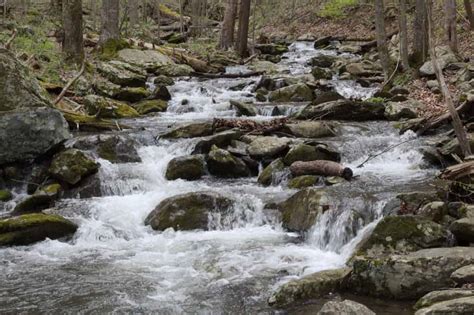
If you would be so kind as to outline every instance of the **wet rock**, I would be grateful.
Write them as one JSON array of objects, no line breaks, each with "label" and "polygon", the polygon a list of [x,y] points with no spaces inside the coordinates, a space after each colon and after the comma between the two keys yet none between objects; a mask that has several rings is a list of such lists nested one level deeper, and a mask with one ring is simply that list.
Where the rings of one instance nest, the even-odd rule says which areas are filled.
[{"label": "wet rock", "polygon": [[232,207],[233,202],[229,199],[213,192],[196,192],[176,196],[163,200],[148,216],[145,221],[145,225],[150,225],[153,229],[162,231],[169,228],[173,228],[176,230],[193,230],[197,229],[208,230],[209,216],[212,213],[226,214]]},{"label": "wet rock", "polygon": [[153,83],[156,85],[161,85],[170,86],[174,85],[174,80],[171,78],[164,75],[158,75],[155,79],[154,77]]},{"label": "wet rock", "polygon": [[463,266],[474,263],[474,251],[468,247],[454,247],[450,248],[441,248],[425,249],[405,255],[394,255],[376,258],[368,258],[356,257],[353,263],[353,271],[349,285],[353,291],[373,296],[384,297],[398,299],[417,299],[429,292],[451,286],[452,280],[449,278],[452,272]]},{"label": "wet rock", "polygon": [[309,64],[314,67],[327,68],[331,68],[335,62],[337,58],[338,57],[326,55],[320,55],[314,57],[310,60]]},{"label": "wet rock", "polygon": [[249,69],[256,72],[263,72],[261,73],[271,74],[278,73],[279,70],[277,65],[269,61],[261,60],[253,60],[248,66]]},{"label": "wet rock", "polygon": [[451,300],[459,298],[466,297],[474,296],[474,290],[462,289],[445,289],[447,290],[434,291],[427,294],[418,300],[414,307],[415,311],[416,310],[423,308],[429,307],[437,303]]},{"label": "wet rock", "polygon": [[272,44],[258,44],[254,47],[258,50],[263,54],[272,55],[281,55],[289,51],[288,47],[286,45]]},{"label": "wet rock", "polygon": [[269,98],[269,102],[295,102],[312,101],[314,97],[313,92],[309,86],[303,83],[299,83],[301,84],[296,84],[284,87],[271,92],[270,91]]},{"label": "wet rock", "polygon": [[136,163],[141,162],[141,159],[136,148],[139,144],[131,138],[124,136],[120,136],[116,135],[118,136],[100,137],[97,145],[97,152],[100,158],[107,160],[113,163]]},{"label": "wet rock", "polygon": [[213,134],[213,130],[212,123],[194,123],[184,126],[178,127],[163,135],[162,134],[162,138],[171,138],[175,139],[180,138],[187,138],[204,137],[209,136]]},{"label": "wet rock", "polygon": [[[457,62],[457,58],[455,54],[451,51],[449,47],[445,46],[438,46],[440,47],[436,47],[437,55],[438,62],[441,69],[442,70],[444,70],[449,64]],[[419,70],[420,75],[429,77],[430,76],[434,76],[435,74],[431,60],[428,60],[423,64]]]},{"label": "wet rock", "polygon": [[57,239],[74,234],[78,227],[70,221],[58,215],[34,214],[28,214],[20,216],[6,219],[0,219],[0,247],[5,246],[27,245],[47,239]]},{"label": "wet rock", "polygon": [[297,137],[308,138],[314,138],[331,137],[336,135],[334,128],[332,125],[325,122],[313,121],[301,121],[303,122],[296,123],[286,124],[284,128],[285,132]]},{"label": "wet rock", "polygon": [[194,71],[194,69],[188,65],[182,64],[175,64],[171,65],[165,65],[161,66],[157,69],[156,74],[171,77],[177,77],[190,76]]},{"label": "wet rock", "polygon": [[453,222],[449,227],[449,229],[460,243],[467,244],[474,243],[474,218],[463,218]]},{"label": "wet rock", "polygon": [[268,302],[271,306],[281,308],[286,307],[313,299],[321,298],[330,293],[335,292],[343,288],[348,277],[351,271],[349,268],[343,268],[339,269],[322,271],[309,275],[297,280],[293,280],[283,285],[269,298]]},{"label": "wet rock", "polygon": [[0,192],[0,202],[6,202],[11,200],[13,196],[12,196],[11,192],[7,190],[1,189]]},{"label": "wet rock", "polygon": [[63,190],[61,185],[57,183],[54,183],[42,186],[41,186],[36,190],[35,195],[45,195],[55,199],[59,197]]},{"label": "wet rock", "polygon": [[315,66],[317,67],[313,67],[311,73],[313,76],[315,80],[319,80],[323,79],[328,80],[332,79],[332,73],[330,70],[320,67]]},{"label": "wet rock", "polygon": [[341,302],[334,301],[330,301],[324,304],[322,308],[316,315],[375,315],[375,313],[365,306],[359,303],[349,300],[345,300]]},{"label": "wet rock", "polygon": [[418,214],[431,220],[437,223],[443,223],[443,222],[448,214],[448,209],[446,203],[439,201],[435,201],[426,204],[422,207],[419,209]]},{"label": "wet rock", "polygon": [[359,45],[342,45],[337,49],[342,53],[348,53],[357,54],[362,52],[362,47]]},{"label": "wet rock", "polygon": [[292,175],[295,176],[309,175],[330,176],[337,176],[342,177],[347,180],[351,180],[353,176],[353,172],[350,168],[346,167],[339,163],[329,160],[315,160],[311,161],[297,161],[291,164],[290,169]]},{"label": "wet rock", "polygon": [[[458,139],[456,138],[455,138],[450,141],[444,144],[439,150],[440,153],[445,156],[450,156],[453,154],[455,154],[459,156],[463,156],[462,153],[459,143]],[[467,134],[470,144],[471,150],[474,150],[474,133],[469,133]]]},{"label": "wet rock", "polygon": [[401,208],[404,213],[417,213],[420,208],[429,203],[434,201],[438,201],[439,199],[438,195],[434,192],[430,191],[424,192],[426,191],[414,191],[416,192],[405,193],[397,195],[397,199],[399,199]]},{"label": "wet rock", "polygon": [[300,144],[293,146],[288,152],[283,159],[283,161],[288,167],[292,164],[297,161],[310,161],[319,160],[321,156],[315,147],[309,145],[303,144]]},{"label": "wet rock", "polygon": [[381,75],[381,67],[372,62],[368,61],[369,60],[365,60],[361,62],[350,63],[345,66],[345,70],[350,74],[356,77],[375,77]]},{"label": "wet rock", "polygon": [[317,49],[324,48],[330,44],[332,40],[332,37],[330,36],[323,36],[325,37],[318,38],[314,43],[314,48]]},{"label": "wet rock", "polygon": [[122,87],[107,80],[102,79],[98,79],[94,84],[94,88],[97,93],[102,96],[105,97],[121,101],[134,102],[138,102],[150,96],[151,94],[148,90],[142,87]]},{"label": "wet rock", "polygon": [[451,279],[455,281],[458,285],[470,284],[474,284],[474,265],[472,264],[460,268],[455,271],[451,274]]},{"label": "wet rock", "polygon": [[421,103],[415,100],[409,100],[402,102],[388,102],[385,108],[385,115],[388,120],[399,120],[403,118],[406,119],[413,119],[418,117],[417,110],[421,107]]},{"label": "wet rock", "polygon": [[41,107],[46,107],[50,106],[50,102],[47,99],[38,82],[27,67],[17,60],[12,52],[4,48],[0,48],[0,112],[24,109],[31,109]]},{"label": "wet rock", "polygon": [[230,145],[233,140],[238,140],[241,136],[241,132],[238,130],[227,130],[229,131],[224,131],[213,135],[202,138],[196,145],[193,151],[193,154],[208,154],[211,149],[214,145],[220,148],[224,148]]},{"label": "wet rock", "polygon": [[347,100],[339,100],[315,105],[311,104],[303,108],[300,112],[296,114],[296,119],[318,119],[322,118],[327,119],[352,120],[356,121],[373,120],[379,120],[384,119],[385,106],[383,104],[366,102],[362,102]]},{"label": "wet rock", "polygon": [[157,72],[158,68],[166,65],[176,65],[171,58],[154,50],[125,49],[118,51],[119,59],[127,63],[147,69],[150,72]]},{"label": "wet rock", "polygon": [[329,186],[337,185],[343,183],[347,181],[343,178],[338,176],[331,176],[326,178],[325,179],[324,183]]},{"label": "wet rock", "polygon": [[258,177],[258,182],[262,185],[267,186],[271,185],[276,178],[278,173],[283,171],[285,169],[285,165],[282,160],[283,159],[276,159],[271,163],[262,171]]},{"label": "wet rock", "polygon": [[68,189],[64,191],[63,196],[65,198],[87,199],[97,197],[101,197],[107,195],[107,191],[105,189],[103,192],[101,185],[100,176],[96,173],[81,180],[80,184],[73,187],[68,187]]},{"label": "wet rock", "polygon": [[311,188],[307,188],[298,192],[279,205],[279,208],[282,213],[282,224],[285,229],[296,232],[304,232],[309,230],[313,226],[320,215],[329,208],[329,199],[327,194],[321,190]]},{"label": "wet rock", "polygon": [[319,182],[320,178],[321,177],[310,175],[305,175],[303,176],[299,176],[290,180],[288,183],[288,187],[292,189],[300,189],[310,187],[315,185]]},{"label": "wet rock", "polygon": [[96,116],[100,118],[127,118],[138,117],[139,113],[133,108],[127,104],[122,102],[107,98],[94,95],[89,95],[84,98],[84,103],[87,111],[89,115]]},{"label": "wet rock", "polygon": [[265,102],[267,101],[267,97],[268,91],[261,88],[256,91],[256,93],[255,97],[258,102]]},{"label": "wet rock", "polygon": [[429,307],[418,310],[414,315],[424,315],[447,314],[472,314],[472,310],[474,309],[474,297],[462,297],[464,298],[459,298],[442,302],[437,303]]},{"label": "wet rock", "polygon": [[345,98],[337,92],[335,91],[323,91],[319,93],[318,93],[315,98],[312,102],[311,104],[313,105],[317,105],[333,101],[341,100]]},{"label": "wet rock", "polygon": [[59,180],[67,183],[71,185],[74,185],[78,183],[84,178],[97,172],[99,168],[99,165],[85,154],[77,149],[69,149],[58,154],[53,159],[49,171],[50,175]]},{"label": "wet rock", "polygon": [[17,112],[8,112],[0,114],[0,165],[13,162],[31,160],[52,150],[71,137],[67,122],[59,111],[49,108],[38,108],[27,111]]},{"label": "wet rock", "polygon": [[201,155],[191,155],[189,156],[178,157],[171,160],[168,165],[166,172],[166,178],[169,180],[183,179],[188,180],[197,180],[204,176],[206,172],[206,166],[204,157]]},{"label": "wet rock", "polygon": [[405,253],[415,251],[422,249],[447,246],[449,237],[448,231],[442,226],[430,220],[420,216],[415,216],[408,215],[404,216],[389,216],[382,219],[377,225],[373,231],[358,247],[357,255],[375,257],[380,257],[389,253]]},{"label": "wet rock", "polygon": [[48,208],[52,206],[55,198],[47,194],[35,194],[27,197],[19,203],[18,203],[11,214],[16,216],[25,214],[41,212],[43,210]]},{"label": "wet rock", "polygon": [[168,107],[168,102],[164,100],[156,99],[152,100],[144,100],[140,102],[130,105],[141,115],[146,115],[151,113],[162,112],[166,112],[166,111]]},{"label": "wet rock", "polygon": [[246,103],[238,101],[233,100],[229,100],[232,107],[236,108],[238,116],[256,116],[258,112],[255,106],[251,103]]},{"label": "wet rock", "polygon": [[248,154],[253,158],[258,159],[272,158],[280,156],[284,154],[288,150],[291,140],[287,138],[269,137],[266,136],[262,137],[258,137],[252,141],[247,149]]},{"label": "wet rock", "polygon": [[247,166],[241,159],[237,158],[227,151],[223,149],[220,149],[214,145],[211,149],[208,156],[207,161],[208,168],[210,173],[215,176],[225,178],[231,178],[246,177],[250,176],[250,171]]},{"label": "wet rock", "polygon": [[255,91],[257,91],[261,89],[263,89],[268,92],[268,91],[272,91],[276,89],[277,88],[277,84],[275,79],[270,77],[266,75],[263,75],[257,83],[255,87]]},{"label": "wet rock", "polygon": [[465,218],[474,218],[474,205],[467,204],[458,202],[448,203],[448,214],[458,219]]},{"label": "wet rock", "polygon": [[168,101],[172,98],[170,93],[166,86],[162,85],[157,85],[159,86],[156,86],[152,93],[149,97],[149,99],[156,100],[163,100]]},{"label": "wet rock", "polygon": [[145,87],[146,83],[146,72],[140,68],[134,67],[126,63],[118,61],[112,61],[108,62],[101,62],[97,65],[97,69],[99,73],[113,83],[122,86]]}]

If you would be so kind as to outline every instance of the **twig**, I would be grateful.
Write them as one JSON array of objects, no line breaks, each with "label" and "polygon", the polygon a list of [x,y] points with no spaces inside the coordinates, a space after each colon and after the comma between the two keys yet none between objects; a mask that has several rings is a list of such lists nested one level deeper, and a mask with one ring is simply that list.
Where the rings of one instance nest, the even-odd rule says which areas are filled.
[{"label": "twig", "polygon": [[11,47],[11,45],[13,41],[16,37],[17,33],[17,31],[18,30],[14,29],[12,34],[8,41],[7,41],[5,45],[5,49],[9,50]]},{"label": "twig", "polygon": [[385,149],[378,153],[373,155],[371,154],[364,162],[357,166],[357,168],[361,168],[362,167],[369,161],[391,150],[408,142],[415,140],[417,138],[413,138],[399,143],[391,146]]},{"label": "twig", "polygon": [[81,68],[78,74],[72,79],[68,82],[68,83],[63,89],[59,95],[55,100],[53,104],[56,105],[60,102],[66,93],[67,91],[80,77],[84,73],[85,69],[86,61],[85,63],[85,59],[82,64]]}]

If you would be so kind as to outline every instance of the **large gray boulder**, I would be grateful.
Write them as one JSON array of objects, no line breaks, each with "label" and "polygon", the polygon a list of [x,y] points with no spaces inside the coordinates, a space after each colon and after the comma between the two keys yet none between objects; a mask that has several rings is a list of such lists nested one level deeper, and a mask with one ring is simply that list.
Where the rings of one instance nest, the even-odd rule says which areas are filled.
[{"label": "large gray boulder", "polygon": [[218,177],[225,178],[233,178],[246,177],[250,176],[250,171],[246,164],[240,159],[234,156],[229,152],[223,149],[218,148],[217,146],[213,146],[210,151],[207,160],[208,169],[211,174]]},{"label": "large gray boulder", "polygon": [[453,222],[450,226],[449,228],[450,230],[455,236],[458,241],[464,243],[462,244],[467,244],[474,243],[474,218],[470,217],[465,217],[467,218],[462,218]]},{"label": "large gray boulder", "polygon": [[309,86],[303,83],[299,83],[301,84],[296,84],[284,87],[271,92],[269,96],[269,102],[295,102],[312,101],[314,97],[313,92]]},{"label": "large gray boulder", "polygon": [[166,178],[169,180],[183,179],[186,180],[197,180],[204,176],[206,172],[206,165],[204,157],[201,155],[192,155],[188,156],[184,156],[175,158],[170,161],[167,168],[166,173]]},{"label": "large gray boulder", "polygon": [[247,149],[248,154],[252,157],[258,159],[271,158],[279,156],[283,154],[288,150],[291,140],[287,138],[281,138],[275,137],[265,136],[263,137],[258,137],[252,141]]},{"label": "large gray boulder", "polygon": [[429,307],[418,310],[414,315],[438,315],[442,314],[465,315],[469,315],[473,314],[474,306],[474,296],[466,297],[459,298],[437,303]]},{"label": "large gray boulder", "polygon": [[[456,55],[452,52],[450,48],[446,46],[440,46],[435,48],[437,53],[438,61],[441,70],[443,70],[449,65],[458,61]],[[434,68],[431,60],[428,60],[423,64],[419,70],[420,75],[423,76],[434,76],[435,74]]]},{"label": "large gray boulder", "polygon": [[295,115],[297,119],[327,119],[350,120],[356,121],[373,120],[381,120],[385,119],[384,112],[385,114],[385,107],[383,104],[379,103],[364,102],[348,100],[339,100],[335,101],[332,101],[316,105],[311,104],[305,107]]},{"label": "large gray boulder", "polygon": [[459,285],[470,284],[474,284],[474,265],[468,265],[458,269],[452,273],[451,278],[452,279]]},{"label": "large gray boulder", "polygon": [[385,109],[385,115],[388,120],[413,119],[418,117],[417,110],[421,107],[421,103],[415,100],[409,100],[402,102],[388,102]]},{"label": "large gray boulder", "polygon": [[118,61],[111,61],[109,62],[102,62],[97,65],[97,69],[100,74],[112,82],[119,85],[124,86],[145,87],[147,78],[146,76],[146,72],[140,68],[135,67],[128,64],[124,62]]},{"label": "large gray boulder", "polygon": [[175,65],[174,61],[169,57],[154,50],[125,49],[118,51],[118,58],[125,62],[136,66],[143,67],[150,72],[156,72],[159,68],[164,66]]},{"label": "large gray boulder", "polygon": [[197,229],[208,230],[210,213],[218,213],[224,215],[230,212],[233,204],[230,199],[213,192],[194,192],[171,197],[164,200],[149,214],[145,220],[145,225],[150,225],[153,229],[162,231],[171,228],[178,230],[193,230]]},{"label": "large gray boulder", "polygon": [[263,170],[259,175],[257,180],[261,185],[268,186],[272,184],[274,180],[278,177],[278,174],[284,171],[285,167],[286,167],[281,158],[275,160],[266,167]]},{"label": "large gray boulder", "polygon": [[316,315],[375,315],[375,313],[365,306],[359,303],[349,300],[345,300],[340,302],[336,301],[330,301],[323,305],[322,309]]},{"label": "large gray boulder", "polygon": [[69,149],[59,153],[54,157],[48,170],[50,175],[60,181],[71,185],[75,185],[88,176],[97,172],[99,168],[99,165],[82,151],[75,149]]},{"label": "large gray boulder", "polygon": [[0,113],[0,165],[13,162],[31,160],[51,150],[71,137],[67,122],[59,111],[49,108],[36,108],[28,111],[10,112]]},{"label": "large gray boulder", "polygon": [[474,297],[474,290],[455,288],[453,289],[441,290],[437,291],[433,291],[425,295],[417,301],[414,307],[415,310],[428,307],[433,305],[437,303],[451,300],[464,297]]}]

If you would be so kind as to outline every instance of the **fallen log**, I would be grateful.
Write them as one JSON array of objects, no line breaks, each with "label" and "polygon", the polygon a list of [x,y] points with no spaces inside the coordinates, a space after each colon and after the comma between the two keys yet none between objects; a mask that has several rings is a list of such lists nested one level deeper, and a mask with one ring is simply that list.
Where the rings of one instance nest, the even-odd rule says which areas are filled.
[{"label": "fallen log", "polygon": [[290,170],[293,176],[311,175],[330,176],[338,176],[343,178],[347,180],[351,180],[353,176],[353,171],[349,168],[345,167],[342,165],[336,162],[324,160],[316,160],[314,161],[307,161],[305,162],[301,161],[295,162],[290,166]]},{"label": "fallen log", "polygon": [[224,78],[246,78],[263,75],[263,72],[259,72],[255,71],[257,72],[241,73],[211,73],[193,72],[192,71],[191,76],[207,78],[213,79]]}]

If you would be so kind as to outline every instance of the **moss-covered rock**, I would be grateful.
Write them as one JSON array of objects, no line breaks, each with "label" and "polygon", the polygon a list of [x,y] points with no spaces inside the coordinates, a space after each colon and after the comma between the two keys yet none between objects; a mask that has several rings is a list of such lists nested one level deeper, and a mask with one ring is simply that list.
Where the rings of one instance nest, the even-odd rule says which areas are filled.
[{"label": "moss-covered rock", "polygon": [[133,108],[127,104],[122,102],[107,98],[94,95],[89,95],[84,98],[84,103],[89,115],[96,116],[100,118],[129,118],[138,117],[139,113]]},{"label": "moss-covered rock", "polygon": [[335,293],[344,288],[347,279],[351,271],[350,267],[340,269],[321,271],[287,283],[283,285],[269,298],[268,302],[271,306],[280,308],[290,306],[296,303],[303,303],[310,300],[321,298],[330,293]]},{"label": "moss-covered rock", "polygon": [[12,195],[10,191],[2,189],[1,191],[0,189],[0,201],[2,202],[6,202],[12,199],[13,196]]},{"label": "moss-covered rock", "polygon": [[26,245],[47,239],[56,239],[72,235],[77,229],[77,225],[62,217],[57,215],[35,214],[28,214],[21,216],[0,220],[0,246],[7,246]]},{"label": "moss-covered rock", "polygon": [[327,69],[316,66],[317,67],[313,67],[311,73],[313,76],[315,80],[322,80],[320,79],[330,80],[332,77],[332,72]]},{"label": "moss-covered rock", "polygon": [[118,58],[123,61],[127,63],[146,68],[150,72],[155,72],[161,67],[167,65],[176,65],[171,58],[155,50],[124,49],[118,52]]},{"label": "moss-covered rock", "polygon": [[141,69],[119,61],[113,61],[111,62],[102,62],[98,64],[97,69],[100,74],[112,82],[121,86],[146,87],[146,72]]},{"label": "moss-covered rock", "polygon": [[214,145],[220,148],[225,148],[230,145],[231,145],[232,141],[237,140],[241,137],[241,132],[238,130],[227,130],[213,135],[202,138],[196,145],[193,151],[193,154],[205,154],[209,153],[211,149]]},{"label": "moss-covered rock", "polygon": [[269,102],[295,102],[312,101],[314,97],[313,92],[309,86],[303,83],[299,83],[301,84],[296,84],[284,87],[271,92],[269,95]]},{"label": "moss-covered rock", "polygon": [[266,167],[263,170],[259,175],[258,177],[258,181],[261,185],[268,186],[272,184],[274,180],[278,177],[277,174],[283,171],[286,167],[281,158],[275,160]]},{"label": "moss-covered rock", "polygon": [[315,185],[319,182],[320,178],[321,177],[310,175],[302,175],[304,176],[299,176],[290,180],[288,183],[288,187],[292,189],[300,189],[310,187]]},{"label": "moss-covered rock", "polygon": [[345,100],[338,100],[336,101],[332,101],[316,105],[311,104],[305,107],[294,116],[298,119],[319,119],[323,117],[327,119],[352,120],[356,121],[375,120],[380,120],[385,119],[384,113],[386,108],[383,104]]},{"label": "moss-covered rock", "polygon": [[259,44],[254,47],[258,50],[263,54],[272,55],[280,55],[285,53],[289,51],[288,47],[286,45],[274,44]]},{"label": "moss-covered rock", "polygon": [[115,94],[114,95],[113,99],[114,98],[121,101],[132,102],[138,102],[142,100],[151,96],[151,94],[146,88],[140,87],[125,87],[121,89]]},{"label": "moss-covered rock", "polygon": [[214,145],[211,149],[208,156],[207,161],[208,169],[211,174],[218,177],[227,178],[233,178],[246,177],[250,176],[250,171],[246,164],[240,159],[234,156],[229,152]]},{"label": "moss-covered rock", "polygon": [[131,138],[124,136],[114,135],[116,136],[112,136],[100,137],[99,138],[96,144],[97,152],[100,158],[107,160],[113,163],[137,163],[142,161],[138,153],[137,149],[138,143]]},{"label": "moss-covered rock", "polygon": [[27,197],[17,204],[12,213],[12,215],[19,215],[31,213],[36,213],[48,208],[52,206],[54,201],[54,197],[50,195],[46,194],[36,194]]},{"label": "moss-covered rock", "polygon": [[183,179],[188,180],[197,180],[201,178],[206,172],[206,166],[204,157],[201,155],[192,155],[188,156],[179,157],[175,158],[170,161],[167,167],[166,174],[166,178],[169,180]]},{"label": "moss-covered rock", "polygon": [[49,196],[53,198],[57,198],[62,192],[63,189],[61,185],[57,183],[54,183],[50,184],[43,186],[40,187],[36,190],[35,195],[45,195]]},{"label": "moss-covered rock", "polygon": [[248,154],[252,157],[256,159],[264,159],[273,158],[284,155],[289,148],[291,140],[287,138],[282,138],[267,136],[258,137],[252,141],[247,149]]},{"label": "moss-covered rock", "polygon": [[50,167],[48,171],[50,175],[60,181],[73,185],[77,184],[84,178],[97,172],[99,168],[99,165],[85,154],[77,149],[69,149],[56,155],[53,159]]},{"label": "moss-covered rock", "polygon": [[154,99],[156,100],[146,100],[130,105],[141,115],[146,115],[151,113],[162,112],[166,112],[166,111],[168,107],[168,102],[164,100]]},{"label": "moss-covered rock", "polygon": [[309,145],[303,144],[299,144],[292,147],[286,155],[284,156],[283,161],[288,167],[296,161],[309,161],[320,160],[323,156],[319,154],[315,147]]},{"label": "moss-covered rock", "polygon": [[408,100],[401,102],[387,102],[385,109],[385,115],[388,120],[413,119],[418,118],[417,110],[422,107],[419,101],[413,100]]},{"label": "moss-covered rock", "polygon": [[175,128],[161,136],[163,138],[170,138],[174,139],[181,138],[189,138],[202,137],[209,136],[213,134],[213,128],[212,123],[194,123],[191,124]]},{"label": "moss-covered rock", "polygon": [[176,196],[163,200],[148,216],[145,221],[145,225],[149,225],[155,230],[164,230],[170,228],[177,230],[194,230],[198,229],[207,230],[208,228],[210,214],[217,213],[224,215],[229,212],[233,204],[231,200],[216,193],[212,192],[196,192]]},{"label": "moss-covered rock", "polygon": [[194,69],[188,65],[180,64],[170,64],[168,65],[164,65],[159,67],[156,72],[157,75],[161,75],[169,77],[175,77],[190,76],[194,71]]},{"label": "moss-covered rock", "polygon": [[130,44],[126,41],[122,39],[108,39],[108,40],[101,44],[100,47],[100,55],[101,59],[105,60],[109,60],[114,58],[117,57],[119,51],[126,48],[130,47]]},{"label": "moss-covered rock", "polygon": [[249,103],[245,103],[240,101],[232,100],[230,100],[230,102],[231,106],[235,108],[237,112],[238,116],[256,116],[258,112],[256,108],[253,104]]},{"label": "moss-covered rock", "polygon": [[158,75],[155,79],[154,77],[153,83],[156,85],[162,85],[169,86],[174,85],[174,80],[170,77],[163,75]]}]

